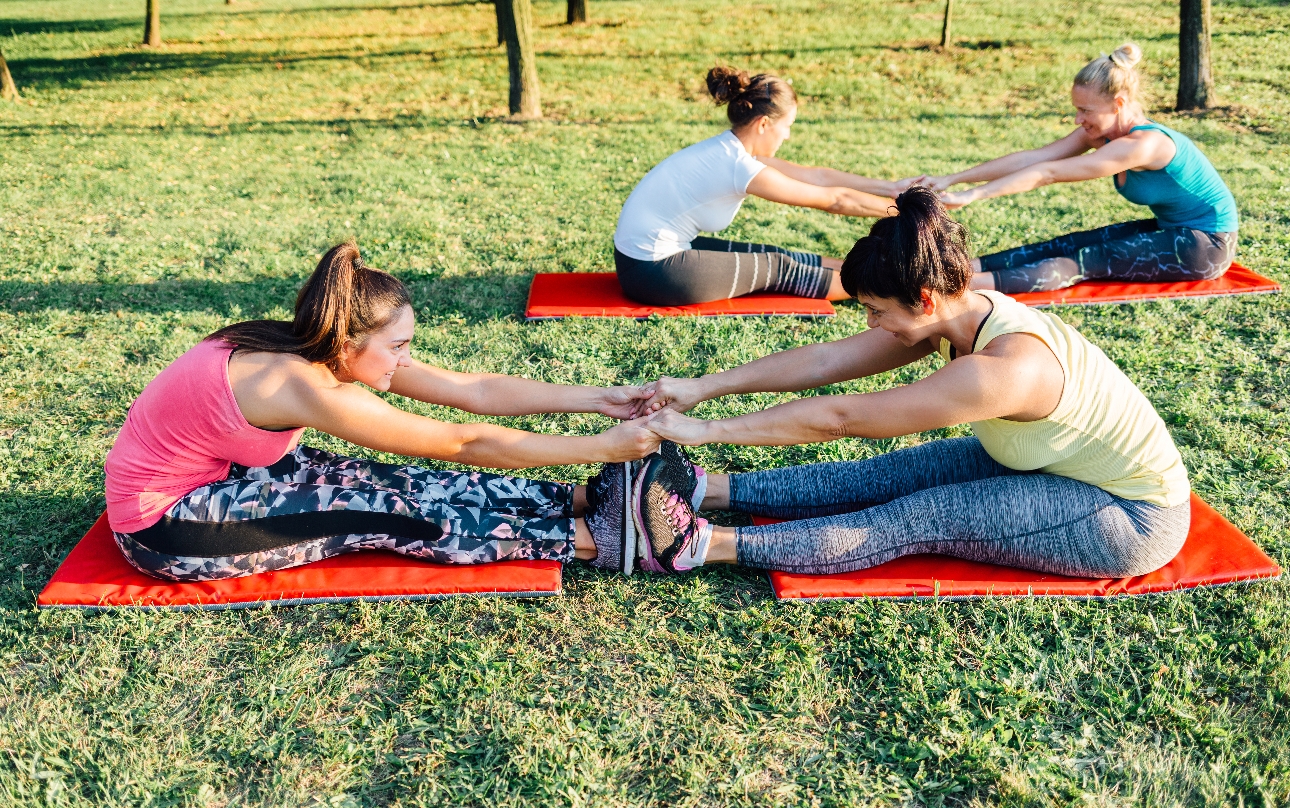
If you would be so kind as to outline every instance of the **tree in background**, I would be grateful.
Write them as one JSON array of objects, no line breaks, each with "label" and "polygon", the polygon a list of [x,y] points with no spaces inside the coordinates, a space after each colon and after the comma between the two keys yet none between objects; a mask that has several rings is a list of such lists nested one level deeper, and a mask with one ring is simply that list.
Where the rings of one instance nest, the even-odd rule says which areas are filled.
[{"label": "tree in background", "polygon": [[509,73],[509,110],[512,115],[523,118],[541,118],[541,111],[535,53],[532,34],[532,12],[530,0],[497,0],[499,30],[502,31],[507,50]]},{"label": "tree in background", "polygon": [[156,47],[161,45],[159,0],[147,0],[144,35],[142,45]]},{"label": "tree in background", "polygon": [[951,43],[951,36],[952,8],[953,0],[946,0],[940,44],[941,48],[949,47]]},{"label": "tree in background", "polygon": [[505,22],[505,15],[507,12],[507,0],[494,0],[494,4],[497,26],[497,45],[503,45],[505,42],[505,30],[507,26]]},{"label": "tree in background", "polygon": [[20,97],[15,83],[12,77],[3,54],[2,50],[0,50],[0,98],[11,101],[18,101]]},{"label": "tree in background", "polygon": [[1179,45],[1180,71],[1176,110],[1207,109],[1214,91],[1211,63],[1211,0],[1180,0],[1180,30]]},{"label": "tree in background", "polygon": [[587,22],[587,5],[586,0],[568,0],[567,9],[567,18],[566,20],[568,24],[583,23]]}]

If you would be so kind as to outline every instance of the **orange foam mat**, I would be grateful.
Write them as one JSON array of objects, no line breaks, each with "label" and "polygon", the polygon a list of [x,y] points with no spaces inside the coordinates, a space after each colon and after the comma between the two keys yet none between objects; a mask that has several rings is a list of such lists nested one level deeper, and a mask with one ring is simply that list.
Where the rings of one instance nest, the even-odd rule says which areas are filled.
[{"label": "orange foam mat", "polygon": [[783,315],[812,318],[833,316],[835,312],[829,301],[775,294],[754,294],[732,299],[685,306],[662,307],[640,304],[625,297],[614,273],[538,273],[533,278],[524,317],[529,321],[559,319],[572,316],[591,317],[616,317],[644,319],[652,315],[667,316],[752,316]]},{"label": "orange foam mat", "polygon": [[1102,304],[1170,298],[1199,298],[1243,294],[1259,294],[1279,292],[1281,288],[1278,283],[1234,262],[1225,274],[1217,279],[1204,281],[1152,283],[1125,283],[1109,281],[1088,281],[1060,290],[1024,293],[1012,295],[1017,300],[1033,307],[1056,305]]},{"label": "orange foam mat", "polygon": [[[1053,575],[930,554],[908,556],[865,570],[833,575],[811,575],[771,571],[770,579],[778,600],[846,600],[876,597],[910,599],[929,597],[962,598],[989,596],[1050,596],[1096,598],[1157,593],[1200,586],[1211,586],[1279,577],[1282,570],[1246,536],[1193,493],[1191,499],[1192,519],[1190,532],[1182,550],[1169,564],[1147,575],[1121,579],[1085,579]],[[770,524],[780,520],[754,517],[755,524]]]},{"label": "orange foam mat", "polygon": [[63,562],[37,599],[38,607],[102,608],[129,607],[172,609],[222,609],[250,607],[263,604],[298,605],[327,602],[442,599],[459,596],[498,596],[529,597],[552,596],[561,594],[561,564],[555,561],[513,561],[474,565],[449,565],[431,564],[384,551],[360,551],[289,569],[215,582],[173,583],[146,576],[130,566],[114,543],[105,514],[100,517]]}]

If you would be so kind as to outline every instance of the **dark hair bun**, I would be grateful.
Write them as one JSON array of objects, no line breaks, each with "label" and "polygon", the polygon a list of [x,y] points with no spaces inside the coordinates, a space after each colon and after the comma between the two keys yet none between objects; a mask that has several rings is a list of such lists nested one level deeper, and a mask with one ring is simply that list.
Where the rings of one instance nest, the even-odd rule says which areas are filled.
[{"label": "dark hair bun", "polygon": [[718,105],[727,104],[739,97],[750,86],[751,78],[748,72],[725,66],[715,66],[707,73],[706,82],[709,93]]},{"label": "dark hair bun", "polygon": [[929,289],[951,298],[960,296],[967,288],[972,272],[967,250],[967,230],[949,217],[936,193],[924,186],[912,186],[895,198],[895,215],[875,222],[869,234],[859,240],[844,260],[840,279],[845,290],[853,297],[860,295],[897,300],[909,308],[918,307],[923,289]]}]

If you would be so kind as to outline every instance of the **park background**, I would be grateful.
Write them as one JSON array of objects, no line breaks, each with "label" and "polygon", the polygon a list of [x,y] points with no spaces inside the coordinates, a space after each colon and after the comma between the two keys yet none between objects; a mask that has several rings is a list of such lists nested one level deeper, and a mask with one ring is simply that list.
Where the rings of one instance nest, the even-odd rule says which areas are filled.
[{"label": "park background", "polygon": [[[590,0],[588,24],[564,25],[564,2],[536,1],[534,34],[545,119],[508,122],[506,62],[490,3],[449,0],[165,0],[160,48],[140,49],[143,0],[0,0],[0,43],[24,100],[0,106],[0,803],[7,805],[516,805],[1285,804],[1290,798],[1290,584],[1281,581],[1114,601],[989,599],[966,602],[776,604],[763,577],[737,570],[625,579],[570,566],[561,599],[335,605],[216,613],[36,612],[34,597],[103,506],[102,460],[131,401],[154,374],[207,333],[238,318],[288,317],[295,290],[328,246],[354,236],[368,261],[407,281],[418,305],[417,358],[451,367],[600,385],[721,369],[774,350],[849,335],[865,326],[853,303],[827,323],[775,319],[522,322],[523,297],[534,271],[608,271],[617,209],[637,180],[662,157],[725,127],[701,90],[704,71],[716,62],[786,75],[802,97],[801,116],[781,156],[886,177],[948,170],[1061,135],[1073,128],[1068,83],[1082,63],[1130,38],[1144,47],[1148,114],[1196,139],[1234,191],[1242,219],[1239,260],[1285,284],[1290,278],[1290,5],[1270,0],[1219,0],[1214,7],[1214,107],[1176,115],[1178,5],[1165,1],[959,2],[952,47],[938,50],[941,2]],[[1060,309],[1059,314],[1107,351],[1156,404],[1180,446],[1197,491],[1284,565],[1290,564],[1289,298],[1273,296]],[[981,252],[1142,215],[1100,181],[979,203],[957,213]],[[729,235],[842,256],[868,223],[749,200]],[[697,458],[722,472],[872,455],[939,435],[786,448],[702,447]],[[599,415],[498,419],[549,432],[591,433],[608,425]],[[705,416],[747,411],[793,397],[757,394],[702,405]],[[927,372],[918,367],[825,391],[874,390]],[[536,469],[533,476],[585,480],[591,467]],[[350,450],[314,433],[311,444]]]}]

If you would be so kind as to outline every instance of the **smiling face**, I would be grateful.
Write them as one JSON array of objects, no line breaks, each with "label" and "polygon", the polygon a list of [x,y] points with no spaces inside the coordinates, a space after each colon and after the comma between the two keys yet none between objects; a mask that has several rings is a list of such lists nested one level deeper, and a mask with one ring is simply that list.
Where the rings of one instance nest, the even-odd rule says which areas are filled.
[{"label": "smiling face", "polygon": [[1119,95],[1109,98],[1103,95],[1093,87],[1074,85],[1071,91],[1072,102],[1077,111],[1076,121],[1088,134],[1092,139],[1113,138],[1119,135],[1119,126],[1121,115],[1126,105],[1125,97]]},{"label": "smiling face", "polygon": [[777,119],[772,119],[768,116],[762,116],[746,126],[744,130],[736,133],[746,144],[751,144],[749,151],[756,157],[773,157],[782,145],[791,135],[791,127],[796,118],[797,110],[795,105],[789,109],[787,113]]},{"label": "smiling face", "polygon": [[376,390],[387,391],[390,387],[393,374],[398,368],[410,366],[410,343],[414,334],[415,317],[411,306],[404,306],[387,325],[369,335],[361,348],[355,348],[352,343],[347,342],[338,362],[343,371],[336,375],[343,381],[360,382]]},{"label": "smiling face", "polygon": [[880,328],[892,334],[903,344],[911,347],[932,338],[941,319],[935,315],[941,309],[935,303],[934,293],[923,290],[924,306],[917,308],[909,308],[896,299],[873,297],[861,295],[854,298],[865,308],[868,328]]}]

